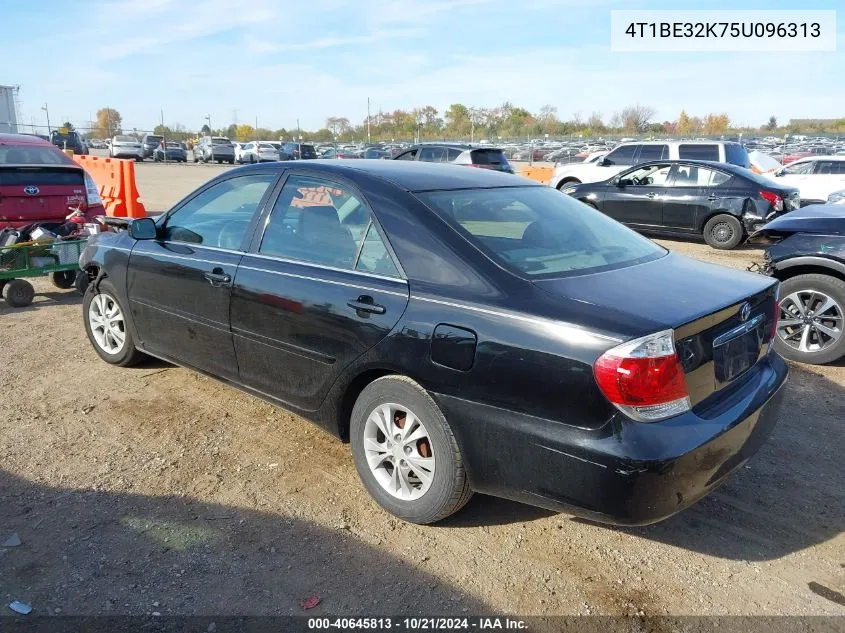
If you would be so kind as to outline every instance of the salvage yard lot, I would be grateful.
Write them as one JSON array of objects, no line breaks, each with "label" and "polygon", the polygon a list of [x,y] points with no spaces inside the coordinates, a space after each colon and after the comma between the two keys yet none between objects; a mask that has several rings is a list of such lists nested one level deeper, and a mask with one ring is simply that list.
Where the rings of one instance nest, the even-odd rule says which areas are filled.
[{"label": "salvage yard lot", "polygon": [[[36,303],[25,309],[0,308],[0,345],[5,357],[0,369],[0,539],[17,532],[23,545],[0,549],[0,599],[32,602],[36,614],[301,614],[300,601],[317,595],[322,602],[308,614],[455,614],[495,612],[521,614],[845,614],[845,469],[841,466],[845,447],[845,364],[824,368],[793,365],[779,424],[761,451],[720,490],[683,513],[655,526],[625,529],[602,526],[510,502],[477,495],[463,511],[436,526],[423,527],[402,523],[379,509],[359,484],[348,447],[288,412],[189,371],[153,361],[133,369],[119,369],[101,362],[84,336],[79,297],[38,280]],[[150,211],[161,211],[227,166],[143,164],[137,166],[138,186]],[[703,260],[743,268],[762,253],[752,248],[720,253],[698,243],[659,240],[664,246]]]}]

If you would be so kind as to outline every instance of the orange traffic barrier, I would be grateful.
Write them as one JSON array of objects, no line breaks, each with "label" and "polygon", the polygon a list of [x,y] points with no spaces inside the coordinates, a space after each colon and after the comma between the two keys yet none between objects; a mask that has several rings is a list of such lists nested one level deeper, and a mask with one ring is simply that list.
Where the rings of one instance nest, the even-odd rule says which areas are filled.
[{"label": "orange traffic barrier", "polygon": [[554,167],[542,166],[527,166],[521,168],[518,172],[521,176],[540,182],[547,184],[551,178],[554,171]]},{"label": "orange traffic barrier", "polygon": [[135,180],[134,161],[86,155],[74,155],[73,160],[82,166],[92,178],[97,186],[105,208],[107,215],[117,217],[146,217],[146,211],[140,200]]}]

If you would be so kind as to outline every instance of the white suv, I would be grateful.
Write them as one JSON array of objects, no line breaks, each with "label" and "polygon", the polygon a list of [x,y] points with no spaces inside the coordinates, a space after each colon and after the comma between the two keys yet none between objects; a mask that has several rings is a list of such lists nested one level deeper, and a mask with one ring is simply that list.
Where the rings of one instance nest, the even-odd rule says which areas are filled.
[{"label": "white suv", "polygon": [[593,163],[578,163],[561,165],[556,168],[549,182],[549,186],[559,189],[565,185],[572,184],[598,182],[609,179],[633,165],[656,160],[675,160],[679,159],[696,160],[705,160],[732,164],[747,168],[750,167],[748,153],[742,145],[736,142],[712,141],[648,141],[624,143],[617,146],[603,158]]},{"label": "white suv", "polygon": [[800,159],[764,176],[781,185],[796,187],[800,190],[801,204],[824,203],[832,193],[845,188],[845,156],[836,155],[834,156],[813,156]]}]

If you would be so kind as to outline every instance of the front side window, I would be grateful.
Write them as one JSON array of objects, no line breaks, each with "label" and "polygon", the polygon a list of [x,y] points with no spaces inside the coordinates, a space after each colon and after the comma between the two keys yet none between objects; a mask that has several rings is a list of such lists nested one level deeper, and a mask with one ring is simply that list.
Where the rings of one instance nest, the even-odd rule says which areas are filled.
[{"label": "front side window", "polygon": [[621,166],[634,164],[634,157],[639,145],[625,145],[617,148],[608,154],[605,159],[609,165],[619,165]]},{"label": "front side window", "polygon": [[719,150],[718,145],[712,144],[681,144],[679,147],[679,158],[683,160],[690,160],[719,161]]},{"label": "front side window", "polygon": [[520,274],[535,278],[564,276],[613,269],[653,260],[666,255],[666,250],[596,210],[550,188],[538,186],[490,189],[457,190],[417,193],[419,198],[468,240],[495,262]]},{"label": "front side window", "polygon": [[169,241],[184,242],[228,249],[240,249],[244,236],[264,194],[276,178],[274,174],[258,174],[231,178],[213,185],[193,198],[166,219],[163,234],[164,239]]},{"label": "front side window", "polygon": [[[371,217],[369,211],[358,196],[347,187],[330,181],[302,176],[292,176],[286,182],[273,209],[259,249],[260,253],[351,270],[355,269],[382,273],[385,266],[379,248],[386,250],[377,231],[371,228]],[[367,255],[358,256],[361,250],[367,251]]]},{"label": "front side window", "polygon": [[620,181],[622,181],[628,186],[665,186],[671,167],[670,165],[651,165],[643,168],[636,169],[620,176]]}]

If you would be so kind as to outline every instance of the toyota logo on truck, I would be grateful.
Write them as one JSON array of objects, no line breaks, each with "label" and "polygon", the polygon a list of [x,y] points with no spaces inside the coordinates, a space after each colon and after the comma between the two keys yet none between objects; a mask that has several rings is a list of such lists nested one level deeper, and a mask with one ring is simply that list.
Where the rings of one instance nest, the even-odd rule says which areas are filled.
[{"label": "toyota logo on truck", "polygon": [[40,191],[38,187],[33,185],[29,185],[31,186],[26,186],[24,189],[24,193],[30,196],[34,196],[38,194]]}]

